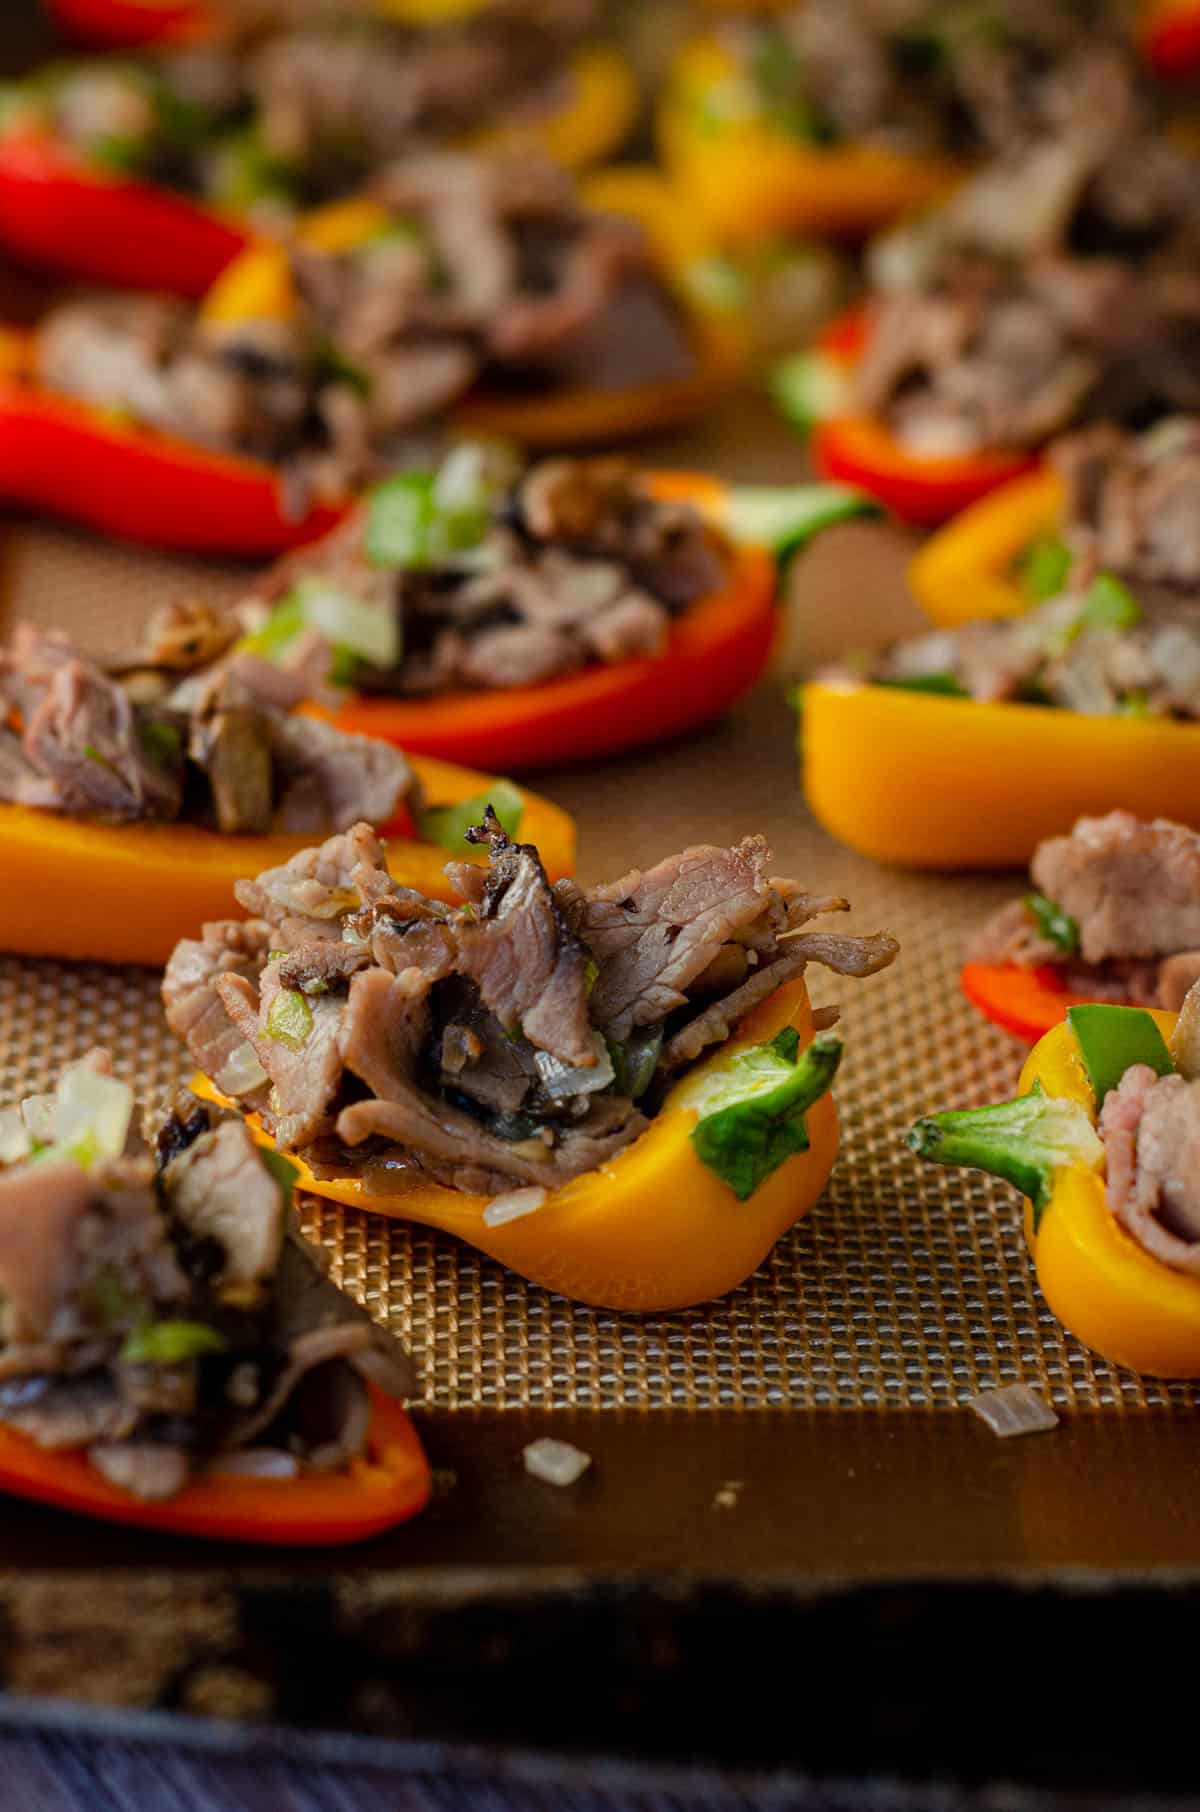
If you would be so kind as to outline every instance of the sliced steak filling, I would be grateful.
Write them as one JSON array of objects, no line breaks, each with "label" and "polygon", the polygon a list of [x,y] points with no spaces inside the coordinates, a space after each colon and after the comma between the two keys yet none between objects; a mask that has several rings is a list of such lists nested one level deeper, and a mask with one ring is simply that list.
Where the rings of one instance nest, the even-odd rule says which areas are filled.
[{"label": "sliced steak filling", "polygon": [[1107,1094],[1101,1112],[1100,1129],[1106,1152],[1108,1205],[1118,1220],[1146,1251],[1174,1269],[1200,1276],[1200,1084],[1174,1074],[1159,1078],[1146,1064],[1128,1069],[1119,1086]]}]

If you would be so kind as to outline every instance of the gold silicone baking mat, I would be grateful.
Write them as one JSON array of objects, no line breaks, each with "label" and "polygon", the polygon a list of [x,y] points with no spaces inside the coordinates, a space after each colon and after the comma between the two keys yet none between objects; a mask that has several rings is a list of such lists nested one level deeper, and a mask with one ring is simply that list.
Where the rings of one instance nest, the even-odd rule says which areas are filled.
[{"label": "gold silicone baking mat", "polygon": [[[923,1109],[982,1101],[1011,1091],[1019,1069],[1019,1047],[974,1016],[955,990],[964,936],[1015,883],[992,879],[944,879],[885,871],[834,846],[808,819],[798,788],[790,717],[779,682],[763,687],[728,722],[685,744],[585,771],[540,776],[536,782],[578,816],[583,878],[609,878],[694,840],[723,841],[757,829],[770,835],[779,872],[850,897],[857,929],[891,928],[904,947],[896,969],[859,985],[812,971],[815,999],[844,1001],[848,1056],[837,1088],[843,1123],[843,1152],[827,1195],[752,1280],[724,1301],[684,1313],[640,1318],[596,1312],[524,1284],[452,1239],[333,1207],[306,1207],[307,1230],[331,1251],[334,1275],[411,1345],[429,1401],[442,1406],[629,1408],[880,1406],[895,1410],[960,1403],[980,1387],[1024,1379],[1062,1406],[1155,1409],[1195,1402],[1192,1387],[1145,1382],[1096,1360],[1058,1328],[1039,1298],[1020,1235],[1015,1195],[998,1184],[918,1165],[903,1149],[903,1129]],[[45,1087],[61,1061],[105,1041],[122,1073],[151,1095],[182,1069],[182,1054],[161,1022],[153,974],[0,959],[0,1097]],[[8,551],[4,610],[67,624],[94,644],[122,640],[156,601],[199,584],[211,595],[233,595],[237,577],[100,545],[62,530],[16,531]],[[835,615],[860,609],[869,584],[869,552],[851,543],[841,548]],[[48,914],[88,911],[87,874],[69,899],[45,901]]]}]

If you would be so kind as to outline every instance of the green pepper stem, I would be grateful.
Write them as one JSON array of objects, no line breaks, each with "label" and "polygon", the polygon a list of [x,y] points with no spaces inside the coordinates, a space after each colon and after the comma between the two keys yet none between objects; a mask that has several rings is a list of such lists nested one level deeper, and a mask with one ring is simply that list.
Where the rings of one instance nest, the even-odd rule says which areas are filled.
[{"label": "green pepper stem", "polygon": [[1089,1114],[1080,1103],[1039,1094],[1031,1094],[977,1109],[952,1111],[918,1120],[906,1135],[909,1149],[931,1162],[980,1170],[1015,1185],[1033,1204],[1036,1226],[1050,1198],[1055,1172],[1071,1164],[1098,1171],[1104,1162],[1104,1149]]}]

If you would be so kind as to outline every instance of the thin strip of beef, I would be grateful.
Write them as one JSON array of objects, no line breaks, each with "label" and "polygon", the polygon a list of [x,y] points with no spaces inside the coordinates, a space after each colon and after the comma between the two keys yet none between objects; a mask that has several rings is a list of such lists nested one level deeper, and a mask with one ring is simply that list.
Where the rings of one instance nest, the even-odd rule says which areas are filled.
[{"label": "thin strip of beef", "polygon": [[1069,836],[1043,842],[1035,853],[1031,870],[1035,886],[1074,920],[1079,928],[1080,953],[1087,963],[1099,963],[1111,958],[1158,957],[1200,948],[1200,834],[1165,820],[1144,822],[1123,811],[1079,820]]},{"label": "thin strip of beef", "polygon": [[201,940],[182,940],[175,948],[167,964],[162,985],[162,1001],[169,1028],[187,1047],[200,1069],[226,1092],[235,1092],[230,1084],[237,1074],[226,1067],[246,1049],[247,1040],[229,1016],[216,986],[222,977],[239,977],[248,985],[256,982],[266,963],[271,940],[270,927],[261,919],[212,923],[203,927]]},{"label": "thin strip of beef", "polygon": [[332,994],[299,997],[306,1002],[308,1018],[305,1030],[289,1032],[272,1013],[281,990],[279,959],[268,965],[260,977],[258,991],[240,975],[222,975],[215,987],[231,1020],[254,1050],[271,1083],[269,1115],[280,1145],[292,1149],[307,1145],[332,1130],[334,1106],[342,1075],[340,1032],[346,1001]]}]

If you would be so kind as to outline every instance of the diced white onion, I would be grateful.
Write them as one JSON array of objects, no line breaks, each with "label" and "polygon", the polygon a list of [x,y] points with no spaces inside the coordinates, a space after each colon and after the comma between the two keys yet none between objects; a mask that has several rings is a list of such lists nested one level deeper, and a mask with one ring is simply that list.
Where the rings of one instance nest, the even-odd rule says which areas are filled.
[{"label": "diced white onion", "polygon": [[265,1448],[259,1449],[249,1448],[229,1452],[215,1458],[209,1469],[212,1474],[218,1476],[270,1479],[292,1479],[299,1474],[299,1463],[293,1455],[281,1450]]},{"label": "diced white onion", "polygon": [[53,1094],[41,1094],[25,1098],[20,1104],[20,1113],[30,1137],[39,1144],[48,1144],[53,1141],[56,1106]]},{"label": "diced white onion", "polygon": [[129,1084],[80,1064],[68,1067],[60,1077],[56,1093],[53,1131],[55,1143],[66,1148],[85,1146],[100,1157],[115,1158],[121,1156],[124,1151],[134,1107],[134,1091]]},{"label": "diced white onion", "polygon": [[226,1095],[234,1097],[251,1093],[268,1081],[267,1074],[249,1043],[245,1041],[234,1050],[213,1079],[217,1087]]},{"label": "diced white onion", "polygon": [[612,1061],[605,1041],[600,1033],[594,1031],[592,1040],[597,1062],[590,1068],[565,1064],[544,1050],[535,1051],[534,1059],[543,1091],[553,1099],[560,1099],[602,1090],[614,1081],[614,1071]]},{"label": "diced white onion", "polygon": [[493,1198],[482,1211],[485,1225],[495,1227],[531,1214],[541,1208],[547,1198],[547,1191],[544,1187],[530,1186]]},{"label": "diced white onion", "polygon": [[1176,1069],[1187,1081],[1200,1079],[1200,983],[1195,983],[1189,990],[1183,1001],[1170,1042],[1170,1053]]},{"label": "diced white onion", "polygon": [[564,1487],[575,1483],[591,1465],[591,1455],[566,1442],[546,1436],[524,1447],[523,1453],[525,1468],[530,1475],[554,1486]]},{"label": "diced white onion", "polygon": [[8,1164],[17,1163],[29,1155],[32,1149],[32,1138],[19,1107],[10,1107],[0,1110],[0,1163]]},{"label": "diced white onion", "polygon": [[1013,1384],[1000,1388],[990,1388],[981,1391],[968,1400],[969,1406],[999,1438],[1008,1438],[1046,1431],[1058,1426],[1059,1419],[1055,1412],[1037,1392],[1023,1384]]},{"label": "diced white onion", "polygon": [[330,642],[359,656],[381,668],[390,668],[399,661],[401,650],[399,618],[393,609],[363,600],[313,578],[302,582],[297,588],[305,621]]}]

